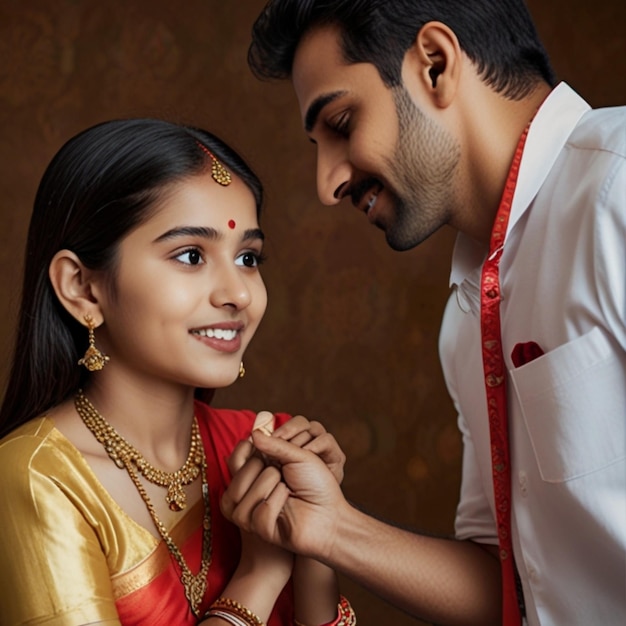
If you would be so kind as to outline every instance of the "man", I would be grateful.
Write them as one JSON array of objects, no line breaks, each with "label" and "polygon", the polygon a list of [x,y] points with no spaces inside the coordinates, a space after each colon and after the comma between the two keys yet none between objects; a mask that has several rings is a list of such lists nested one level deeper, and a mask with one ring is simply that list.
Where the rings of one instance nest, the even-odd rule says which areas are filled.
[{"label": "man", "polygon": [[[311,451],[255,433],[255,447],[281,465],[282,475],[249,462],[236,475],[223,501],[224,510],[236,523],[290,549],[319,558],[415,616],[442,624],[461,624],[606,625],[626,623],[626,108],[594,111],[564,83],[557,85],[545,52],[522,0],[273,0],[255,23],[249,61],[257,76],[291,79],[297,96],[306,133],[317,146],[317,184],[320,201],[331,205],[347,198],[383,231],[391,248],[409,250],[446,223],[459,230],[451,270],[452,293],[444,317],[439,348],[448,387],[457,408],[464,442],[463,478],[454,540],[425,537],[382,524],[348,504],[322,462]],[[243,464],[248,450],[242,447],[232,460],[234,468]]]}]

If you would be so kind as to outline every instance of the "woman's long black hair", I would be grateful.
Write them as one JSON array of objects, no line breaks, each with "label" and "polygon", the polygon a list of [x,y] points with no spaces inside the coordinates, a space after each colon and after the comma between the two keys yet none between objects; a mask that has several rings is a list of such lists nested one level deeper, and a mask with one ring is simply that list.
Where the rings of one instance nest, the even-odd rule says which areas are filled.
[{"label": "woman's long black hair", "polygon": [[131,119],[105,122],[83,131],[64,144],[46,169],[37,192],[28,234],[21,304],[12,365],[0,414],[0,436],[67,399],[83,384],[87,372],[76,364],[88,344],[85,328],[69,315],[58,301],[48,275],[50,261],[59,250],[68,249],[74,252],[86,267],[96,270],[114,271],[118,245],[126,234],[146,218],[166,187],[178,181],[204,172],[211,164],[211,158],[198,144],[205,146],[230,170],[244,182],[255,196],[258,215],[261,209],[263,194],[261,183],[242,158],[220,139],[204,130],[153,119]]}]

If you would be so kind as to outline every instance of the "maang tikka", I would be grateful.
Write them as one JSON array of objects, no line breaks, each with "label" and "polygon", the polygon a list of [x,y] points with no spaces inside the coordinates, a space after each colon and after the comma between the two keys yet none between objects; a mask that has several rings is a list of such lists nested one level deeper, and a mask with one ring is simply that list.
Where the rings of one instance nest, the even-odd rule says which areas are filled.
[{"label": "maang tikka", "polygon": [[88,337],[89,345],[83,357],[78,362],[79,365],[84,365],[90,372],[102,370],[105,364],[110,360],[109,356],[102,353],[95,345],[95,334],[94,336],[95,323],[91,315],[87,314],[84,319],[88,329]]},{"label": "maang tikka", "polygon": [[227,186],[231,184],[232,178],[230,173],[210,150],[200,142],[196,141],[197,145],[210,157],[212,163],[211,170],[212,178],[219,184],[223,186]]}]

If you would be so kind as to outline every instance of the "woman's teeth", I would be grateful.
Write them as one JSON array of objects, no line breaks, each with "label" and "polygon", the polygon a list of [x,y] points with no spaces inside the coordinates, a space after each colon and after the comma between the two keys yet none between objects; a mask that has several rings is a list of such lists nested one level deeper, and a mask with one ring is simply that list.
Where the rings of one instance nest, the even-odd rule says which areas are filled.
[{"label": "woman's teeth", "polygon": [[196,330],[192,330],[191,333],[197,335],[204,337],[221,339],[228,341],[233,340],[237,335],[238,331],[234,330],[220,329],[200,329]]}]

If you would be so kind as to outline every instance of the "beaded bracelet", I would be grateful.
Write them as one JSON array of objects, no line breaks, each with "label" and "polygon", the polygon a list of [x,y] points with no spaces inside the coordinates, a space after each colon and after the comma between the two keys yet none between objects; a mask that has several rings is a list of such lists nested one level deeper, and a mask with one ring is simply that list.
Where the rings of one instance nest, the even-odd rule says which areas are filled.
[{"label": "beaded bracelet", "polygon": [[212,617],[219,617],[228,621],[235,626],[265,626],[264,622],[255,614],[247,608],[235,600],[229,598],[221,597],[214,602],[205,616],[205,618]]},{"label": "beaded bracelet", "polygon": [[[340,600],[338,606],[338,614],[336,619],[322,626],[356,626],[357,622],[356,619],[356,615],[348,600],[344,596],[340,596]],[[295,620],[294,621],[294,626],[305,626],[305,625]]]}]

